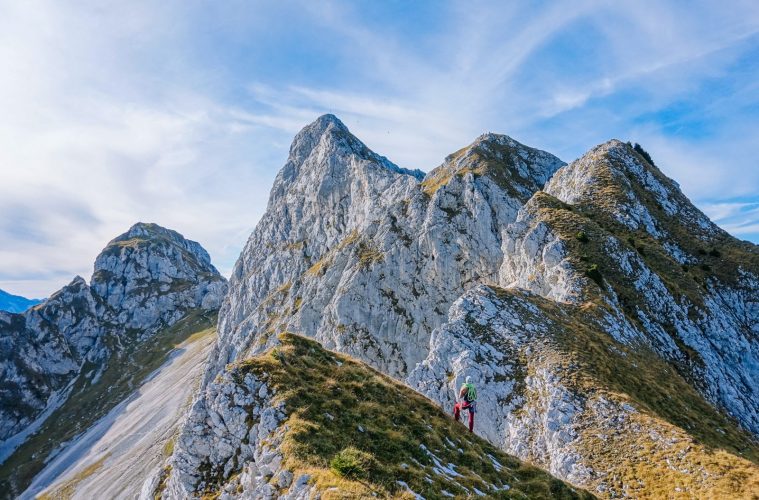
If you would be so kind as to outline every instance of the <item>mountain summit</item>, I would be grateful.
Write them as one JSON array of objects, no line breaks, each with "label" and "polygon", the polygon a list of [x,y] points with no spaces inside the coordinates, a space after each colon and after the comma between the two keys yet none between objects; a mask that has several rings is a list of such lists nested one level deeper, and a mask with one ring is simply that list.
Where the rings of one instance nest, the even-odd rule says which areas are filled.
[{"label": "mountain summit", "polygon": [[164,342],[178,340],[213,321],[226,289],[226,281],[211,264],[208,254],[200,245],[158,225],[138,223],[108,244],[96,259],[91,284],[78,276],[48,299],[21,314],[0,313],[0,368],[4,374],[0,396],[0,459],[0,479],[10,492],[20,492],[41,466],[47,452],[85,429],[128,394],[162,360],[173,345]]},{"label": "mountain summit", "polygon": [[[759,248],[729,236],[701,214],[640,148],[613,139],[569,163],[503,135],[486,134],[450,155],[428,175],[402,170],[364,145],[335,116],[325,114],[295,137],[288,159],[275,180],[267,208],[236,263],[218,317],[218,337],[181,430],[158,440],[166,456],[139,485],[127,485],[128,494],[145,498],[284,498],[368,496],[422,498],[458,496],[569,498],[585,495],[581,487],[602,498],[752,498],[759,484]],[[185,277],[209,273],[189,248],[158,236],[157,243],[143,244],[141,230],[115,242],[93,287],[78,279],[67,293],[77,303],[120,310],[120,321],[143,326],[167,321],[173,309],[222,286]],[[117,462],[103,449],[98,462],[82,460],[69,466],[51,492],[104,493]],[[478,395],[474,431],[485,443],[446,417],[465,378],[474,380]],[[141,249],[170,257],[171,266],[155,266],[137,257]],[[86,328],[75,344],[82,353],[99,337]],[[531,470],[524,463],[539,467],[573,487]],[[152,316],[150,303],[167,306]],[[124,285],[123,274],[141,279]]]},{"label": "mountain summit", "polygon": [[[486,134],[446,158],[442,165],[423,177],[396,170],[354,138],[340,121],[328,114],[296,135],[289,159],[278,176],[266,211],[238,260],[219,319],[219,339],[175,457],[164,494],[172,498],[213,486],[204,477],[228,478],[245,468],[235,444],[221,451],[217,442],[237,443],[238,429],[225,428],[215,406],[230,390],[217,382],[229,363],[240,364],[280,345],[279,332],[296,332],[405,382],[449,410],[459,384],[468,375],[477,381],[480,397],[476,432],[504,450],[602,496],[664,497],[683,490],[697,496],[746,495],[759,481],[757,429],[759,347],[757,343],[759,266],[756,247],[738,242],[716,227],[641,152],[617,140],[599,146],[571,164],[502,135]],[[224,413],[245,410],[234,403]]]},{"label": "mountain summit", "polygon": [[295,137],[290,147],[288,161],[275,180],[274,188],[293,182],[300,176],[313,180],[339,178],[345,175],[360,175],[360,170],[381,168],[396,173],[406,174],[420,179],[425,175],[420,170],[412,171],[399,167],[384,157],[376,154],[350,132],[346,126],[334,115],[325,114],[301,130]]},{"label": "mountain summit", "polygon": [[448,156],[443,164],[429,173],[423,181],[424,191],[430,195],[454,176],[462,176],[468,172],[481,176],[488,176],[502,188],[524,203],[535,192],[541,189],[546,182],[564,163],[553,155],[524,145],[505,135],[489,133],[480,136],[470,145]]}]

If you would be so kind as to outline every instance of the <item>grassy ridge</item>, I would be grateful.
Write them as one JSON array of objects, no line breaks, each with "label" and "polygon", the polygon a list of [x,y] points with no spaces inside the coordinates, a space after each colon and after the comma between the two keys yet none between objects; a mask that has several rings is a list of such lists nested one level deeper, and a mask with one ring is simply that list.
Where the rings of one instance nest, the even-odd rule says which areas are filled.
[{"label": "grassy ridge", "polygon": [[492,288],[504,307],[516,309],[525,300],[539,307],[541,313],[527,320],[542,322],[550,327],[541,354],[553,370],[563,374],[562,383],[576,393],[590,399],[607,399],[630,404],[638,410],[630,414],[624,426],[614,430],[600,428],[590,417],[584,420],[579,445],[589,464],[606,475],[604,481],[617,491],[623,491],[637,498],[660,498],[670,496],[675,486],[700,498],[752,498],[752,492],[759,491],[759,442],[704,399],[685,378],[653,352],[643,346],[630,347],[619,343],[597,326],[599,306],[589,302],[580,307],[558,303],[513,289]]},{"label": "grassy ridge", "polygon": [[409,388],[355,360],[326,350],[316,342],[291,334],[280,336],[282,344],[264,354],[239,363],[233,368],[241,374],[252,373],[274,388],[278,398],[284,403],[288,415],[286,433],[282,447],[286,467],[298,473],[308,472],[325,498],[410,497],[407,487],[426,498],[441,498],[449,494],[462,498],[475,495],[478,489],[493,498],[593,498],[586,492],[577,490],[541,470],[507,455],[465,429],[433,403]]}]

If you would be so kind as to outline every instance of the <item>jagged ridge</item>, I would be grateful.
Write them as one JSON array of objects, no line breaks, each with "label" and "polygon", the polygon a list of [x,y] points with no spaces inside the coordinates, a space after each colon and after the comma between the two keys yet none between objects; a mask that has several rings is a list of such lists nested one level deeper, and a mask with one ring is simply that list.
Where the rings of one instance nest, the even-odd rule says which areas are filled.
[{"label": "jagged ridge", "polygon": [[0,365],[4,374],[0,395],[0,437],[4,439],[0,448],[0,482],[9,496],[22,492],[52,450],[86,428],[132,392],[149,373],[160,365],[168,352],[184,338],[214,322],[221,299],[226,290],[226,282],[211,264],[208,254],[197,243],[186,240],[177,233],[153,224],[137,223],[126,233],[111,241],[97,258],[91,285],[79,276],[44,302],[19,315],[0,313]]},{"label": "jagged ridge", "polygon": [[[212,355],[209,375],[248,351],[266,347],[266,339],[279,328],[302,332],[393,375],[403,375],[425,356],[430,332],[445,319],[446,310],[461,291],[484,279],[495,279],[502,259],[502,233],[515,216],[526,195],[539,187],[563,162],[548,154],[525,147],[503,136],[485,136],[457,157],[456,164],[467,166],[438,184],[433,196],[418,178],[386,168],[378,155],[370,152],[339,123],[327,115],[308,126],[296,136],[287,162],[276,178],[267,209],[238,260],[230,282],[237,292],[228,296],[221,313],[218,352]],[[370,311],[353,309],[352,304],[362,300]],[[524,158],[539,158],[538,163],[527,165]],[[402,343],[393,339],[398,336],[406,337]],[[367,313],[376,319],[367,323]],[[508,189],[501,180],[510,179]]]},{"label": "jagged ridge", "polygon": [[[430,356],[409,375],[409,385],[445,406],[451,405],[456,383],[468,374],[479,381],[481,432],[487,439],[559,476],[612,497],[659,498],[672,495],[679,489],[697,497],[748,497],[759,485],[759,443],[706,401],[690,384],[649,348],[616,342],[606,331],[606,317],[601,307],[591,303],[579,306],[551,301],[518,289],[505,289],[482,286],[469,291],[451,308],[450,321],[433,334]],[[448,379],[440,379],[439,373],[449,373]]]},{"label": "jagged ridge", "polygon": [[[757,339],[759,320],[757,274],[750,244],[743,253],[703,247],[727,237],[686,200],[675,184],[626,145],[612,140],[567,166],[551,155],[526,148],[505,136],[486,135],[453,155],[423,180],[386,168],[330,118],[308,127],[295,140],[290,157],[275,181],[268,209],[239,258],[219,320],[219,343],[208,367],[201,399],[215,394],[214,381],[230,362],[237,363],[279,344],[277,333],[289,330],[316,339],[325,346],[349,354],[384,372],[420,388],[437,387],[430,396],[448,406],[451,393],[466,374],[492,373],[497,383],[487,388],[498,401],[478,432],[497,444],[603,496],[691,491],[721,492],[726,482],[698,483],[695,472],[680,484],[646,476],[647,466],[603,476],[591,434],[580,433],[573,416],[595,411],[604,418],[593,421],[606,430],[636,414],[639,433],[660,432],[699,445],[684,449],[665,442],[653,455],[658,460],[670,453],[680,453],[677,460],[697,460],[708,446],[724,446],[733,461],[753,475],[755,438],[737,429],[736,422],[752,431],[756,421]],[[516,355],[503,343],[480,349],[477,342],[459,343],[460,351],[438,356],[447,341],[473,333],[460,324],[463,313],[456,300],[484,284],[532,290],[523,309],[540,312],[543,299],[578,307],[575,321],[553,321],[563,333],[555,338],[571,339],[573,326],[591,325],[587,338],[604,346],[593,355],[628,350],[664,374],[672,369],[680,385],[678,406],[698,412],[681,421],[638,393],[646,388],[658,395],[658,377],[644,376],[638,388],[620,399],[592,399],[592,387],[564,384],[563,377],[575,377],[553,350],[543,351],[544,337],[531,330],[523,332],[524,350],[545,354],[556,366]],[[676,273],[698,265],[688,303],[669,285],[685,282]],[[638,442],[621,439],[608,449],[637,463]],[[188,424],[215,421],[208,405],[198,403],[190,413]],[[543,396],[535,406],[513,389],[521,381]],[[507,303],[490,301],[484,325],[499,313],[512,314]],[[611,378],[599,375],[593,380],[599,391],[620,391]],[[189,445],[175,454],[174,463],[189,462],[198,450]],[[710,471],[730,483],[729,470],[715,466]],[[724,268],[733,267],[732,280],[715,268],[724,259]],[[561,352],[581,351],[583,346],[569,342]],[[717,421],[725,435],[704,430]],[[697,227],[693,241],[679,228]],[[435,365],[420,378],[414,368]],[[506,359],[514,364],[508,371],[498,366]],[[168,482],[184,480],[171,473]],[[510,421],[523,423],[508,431]]]}]

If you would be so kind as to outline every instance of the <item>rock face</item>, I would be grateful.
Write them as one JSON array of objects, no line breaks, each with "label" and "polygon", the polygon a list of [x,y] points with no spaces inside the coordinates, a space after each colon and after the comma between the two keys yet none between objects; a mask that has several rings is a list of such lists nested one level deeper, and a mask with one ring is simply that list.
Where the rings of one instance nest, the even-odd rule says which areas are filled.
[{"label": "rock face", "polygon": [[[21,314],[0,313],[0,368],[2,372],[2,390],[0,394],[0,435],[3,460],[39,428],[50,414],[63,404],[72,393],[83,394],[86,386],[94,386],[110,368],[117,380],[131,380],[134,357],[158,332],[164,331],[190,315],[215,314],[226,291],[226,281],[211,264],[209,256],[197,243],[186,240],[179,234],[156,225],[139,223],[107,245],[95,262],[95,271],[89,285],[80,276],[45,301]],[[115,363],[130,362],[117,369]],[[100,412],[103,408],[91,408],[92,413]]]},{"label": "rock face", "polygon": [[737,241],[715,225],[685,198],[675,183],[620,141],[610,141],[558,172],[546,187],[546,192],[588,214],[582,224],[593,234],[592,251],[599,257],[597,265],[605,279],[601,291],[602,299],[612,305],[612,316],[622,325],[627,319],[636,331],[632,335],[643,340],[695,385],[706,398],[723,409],[754,434],[759,434],[759,329],[759,249],[754,245]]},{"label": "rock face", "polygon": [[139,329],[148,332],[153,329],[173,324],[190,309],[199,307],[208,310],[218,309],[225,293],[225,281],[211,263],[209,254],[196,242],[185,239],[177,232],[152,224],[136,224],[126,233],[111,241],[96,260],[91,285],[93,291],[115,315],[114,321],[128,329]]},{"label": "rock face", "polygon": [[[552,302],[516,288],[507,289],[483,286],[468,291],[451,308],[448,322],[433,332],[429,356],[407,377],[410,386],[446,407],[452,407],[455,391],[467,375],[476,380],[479,396],[476,427],[479,434],[509,452],[575,484],[581,484],[603,496],[666,497],[679,489],[697,497],[749,497],[759,483],[756,446],[750,444],[752,438],[707,402],[653,350],[634,344],[617,342],[607,332],[607,316],[602,307]],[[718,446],[724,449],[717,453],[712,450]]]},{"label": "rock face", "polygon": [[[348,354],[410,385],[448,409],[457,386],[465,375],[475,375],[482,399],[476,431],[503,449],[603,496],[746,495],[757,485],[759,384],[759,252],[756,246],[733,239],[699,212],[671,181],[628,144],[610,140],[570,164],[504,136],[485,134],[426,175],[400,169],[362,144],[334,116],[326,115],[299,132],[272,190],[268,208],[238,260],[219,316],[219,338],[178,448],[171,462],[177,469],[165,478],[173,495],[196,490],[209,482],[197,473],[209,463],[222,483],[240,467],[228,458],[244,448],[231,438],[218,410],[237,397],[223,383],[228,363],[237,364],[280,343],[278,332],[290,331],[315,339],[328,348]],[[241,461],[255,463],[257,451],[250,449]]]},{"label": "rock face", "polygon": [[505,228],[514,219],[520,206],[564,163],[551,155],[526,147],[505,136],[486,135],[450,157],[422,181],[422,173],[405,171],[367,149],[335,116],[325,115],[296,135],[287,162],[275,180],[267,210],[244,249],[230,280],[230,294],[222,307],[219,325],[220,343],[208,369],[208,381],[229,362],[265,347],[270,333],[290,329],[320,340],[324,345],[352,355],[394,376],[403,377],[427,354],[430,332],[444,320],[447,309],[462,291],[482,280],[496,279],[503,256],[501,248]]},{"label": "rock face", "polygon": [[[678,490],[636,485],[646,477],[651,448],[664,463],[681,463],[677,489],[699,496],[748,496],[750,489],[727,488],[717,466],[702,444],[728,449],[739,470],[750,469],[756,483],[759,346],[756,333],[759,264],[757,248],[728,236],[688,202],[676,185],[624,143],[612,140],[563,168],[524,205],[504,240],[504,259],[498,282],[515,294],[508,302],[491,300],[492,292],[465,295],[449,314],[449,322],[433,335],[429,357],[409,376],[409,384],[447,406],[456,382],[446,382],[443,372],[459,381],[467,374],[474,375],[498,401],[483,401],[484,435],[510,452],[545,467],[559,476],[607,495],[670,495]],[[535,314],[546,317],[546,304],[580,320],[572,323],[535,321]],[[599,342],[607,347],[584,359],[584,366],[575,358]],[[587,429],[602,429],[606,446],[596,446]],[[589,339],[587,344],[570,345],[568,335]],[[567,382],[578,377],[592,377],[585,387]],[[633,376],[622,377],[609,373],[612,369],[629,372]],[[646,430],[650,439],[629,434]],[[627,478],[619,467],[636,471]],[[496,331],[485,338],[479,330]],[[604,369],[601,359],[614,362]],[[545,304],[532,293],[551,300]],[[746,434],[736,423],[755,435]]]}]

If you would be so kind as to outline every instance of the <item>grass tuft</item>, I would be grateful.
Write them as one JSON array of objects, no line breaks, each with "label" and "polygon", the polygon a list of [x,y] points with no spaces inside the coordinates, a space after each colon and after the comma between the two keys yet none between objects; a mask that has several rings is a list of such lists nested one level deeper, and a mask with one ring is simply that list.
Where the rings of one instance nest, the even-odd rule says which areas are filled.
[{"label": "grass tuft", "polygon": [[353,446],[349,446],[336,454],[330,462],[330,467],[337,475],[351,479],[364,479],[368,478],[375,461],[374,457],[369,453],[359,450]]}]

